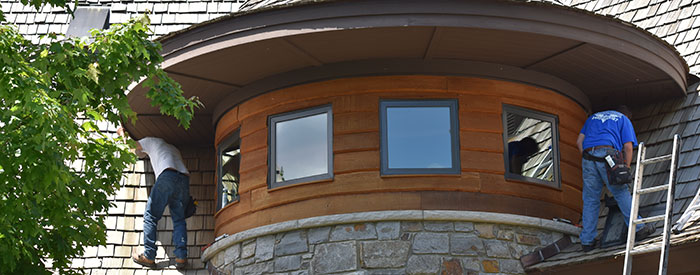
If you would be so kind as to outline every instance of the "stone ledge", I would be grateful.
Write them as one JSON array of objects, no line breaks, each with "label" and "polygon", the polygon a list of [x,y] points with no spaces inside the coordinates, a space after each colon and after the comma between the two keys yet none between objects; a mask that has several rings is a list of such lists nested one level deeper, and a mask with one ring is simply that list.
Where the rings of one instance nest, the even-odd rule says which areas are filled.
[{"label": "stone ledge", "polygon": [[202,253],[201,260],[206,262],[223,250],[235,244],[261,236],[268,235],[300,229],[342,224],[366,222],[395,221],[446,221],[492,223],[524,226],[544,229],[571,235],[578,235],[581,229],[569,224],[538,218],[518,215],[497,213],[473,211],[424,210],[404,210],[400,211],[381,211],[353,213],[322,216],[289,221],[259,227],[236,233],[214,243]]}]

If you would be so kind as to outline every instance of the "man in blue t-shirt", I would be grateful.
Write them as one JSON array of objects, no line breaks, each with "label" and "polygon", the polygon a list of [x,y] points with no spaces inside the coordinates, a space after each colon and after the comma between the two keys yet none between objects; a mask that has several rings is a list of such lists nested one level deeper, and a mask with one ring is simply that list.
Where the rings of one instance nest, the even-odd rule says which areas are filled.
[{"label": "man in blue t-shirt", "polygon": [[[577,144],[580,153],[586,153],[598,158],[603,158],[615,149],[624,153],[625,163],[628,167],[631,165],[633,150],[637,143],[635,132],[629,118],[629,111],[626,106],[620,106],[617,111],[603,111],[594,114],[587,119],[578,137]],[[582,220],[583,228],[580,234],[580,238],[583,249],[586,252],[595,248],[596,227],[598,222],[600,206],[600,197],[603,185],[607,186],[608,190],[612,193],[628,225],[631,208],[631,197],[627,184],[609,185],[605,163],[584,158],[582,162],[583,190],[583,209]],[[636,240],[642,240],[654,231],[654,227],[640,224],[636,226]]]}]

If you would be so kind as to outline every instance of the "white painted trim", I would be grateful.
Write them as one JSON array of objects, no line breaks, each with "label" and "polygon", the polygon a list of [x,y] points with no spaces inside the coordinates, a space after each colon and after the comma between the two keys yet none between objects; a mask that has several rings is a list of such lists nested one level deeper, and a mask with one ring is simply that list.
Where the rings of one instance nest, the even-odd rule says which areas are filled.
[{"label": "white painted trim", "polygon": [[202,253],[201,260],[206,262],[223,250],[235,244],[261,236],[301,229],[334,225],[364,222],[399,221],[437,221],[468,222],[489,223],[533,227],[577,236],[581,229],[569,224],[538,218],[519,215],[473,211],[422,210],[404,210],[402,211],[382,211],[353,213],[322,216],[282,222],[246,230],[226,237],[212,244]]}]

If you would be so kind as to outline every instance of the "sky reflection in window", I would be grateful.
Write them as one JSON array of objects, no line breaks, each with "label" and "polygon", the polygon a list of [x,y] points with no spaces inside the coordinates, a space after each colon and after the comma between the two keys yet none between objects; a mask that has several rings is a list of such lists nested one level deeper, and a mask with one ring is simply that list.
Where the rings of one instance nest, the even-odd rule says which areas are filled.
[{"label": "sky reflection in window", "polygon": [[400,168],[452,168],[452,155],[450,111],[450,107],[390,107],[386,108],[387,116],[387,122],[388,168],[393,169]]},{"label": "sky reflection in window", "polygon": [[328,117],[327,113],[324,113],[276,123],[276,175],[275,182],[282,182],[311,176],[324,174],[328,173],[328,134],[327,123]]}]

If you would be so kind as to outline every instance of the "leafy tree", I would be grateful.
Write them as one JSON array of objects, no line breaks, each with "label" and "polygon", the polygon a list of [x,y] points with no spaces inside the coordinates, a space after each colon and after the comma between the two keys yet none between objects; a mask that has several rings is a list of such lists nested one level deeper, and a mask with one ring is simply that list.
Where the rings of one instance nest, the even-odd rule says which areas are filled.
[{"label": "leafy tree", "polygon": [[[194,109],[202,105],[196,98],[184,99],[180,85],[168,77],[161,67],[160,44],[149,40],[149,18],[145,16],[112,27],[105,31],[92,30],[91,39],[57,39],[55,34],[48,35],[51,42],[38,45],[29,42],[17,32],[16,27],[3,24],[0,28],[0,274],[39,274],[51,272],[46,265],[63,274],[72,274],[80,271],[69,269],[70,259],[83,253],[85,247],[105,244],[104,216],[96,214],[106,212],[110,205],[108,198],[117,190],[124,169],[135,160],[135,156],[128,152],[128,146],[99,132],[96,125],[105,122],[118,124],[122,118],[135,120],[135,114],[127,103],[127,86],[142,79],[149,89],[146,97],[160,106],[162,113],[176,117],[184,128],[188,128]],[[39,8],[44,2],[65,7],[65,0],[22,0],[26,3]]]}]

